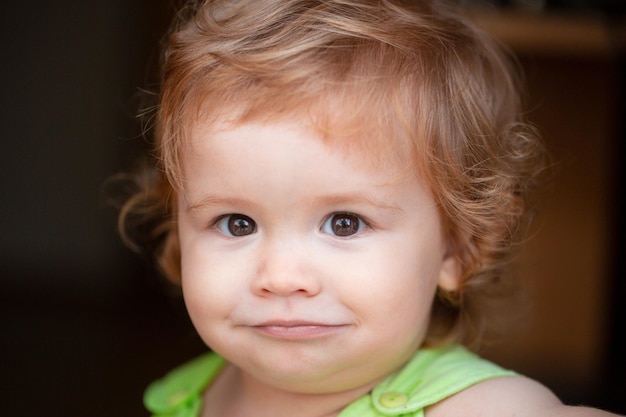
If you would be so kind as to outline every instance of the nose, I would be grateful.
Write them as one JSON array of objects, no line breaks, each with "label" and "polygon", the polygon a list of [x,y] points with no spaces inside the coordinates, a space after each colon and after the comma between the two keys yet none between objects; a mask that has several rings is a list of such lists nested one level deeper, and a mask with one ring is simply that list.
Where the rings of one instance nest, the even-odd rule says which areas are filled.
[{"label": "nose", "polygon": [[321,283],[313,270],[311,257],[304,245],[297,242],[275,242],[265,245],[260,251],[260,260],[253,285],[253,291],[258,295],[266,297],[271,295],[285,297],[298,294],[303,296],[310,297],[317,295],[321,289]]}]

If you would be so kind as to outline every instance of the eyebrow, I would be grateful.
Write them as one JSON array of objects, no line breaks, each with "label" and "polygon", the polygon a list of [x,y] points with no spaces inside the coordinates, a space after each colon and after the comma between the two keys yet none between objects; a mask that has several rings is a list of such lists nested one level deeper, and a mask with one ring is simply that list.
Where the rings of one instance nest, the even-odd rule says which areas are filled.
[{"label": "eyebrow", "polygon": [[202,198],[198,201],[191,204],[187,205],[186,210],[188,212],[195,212],[207,207],[217,205],[227,206],[254,207],[256,204],[249,200],[235,197],[220,197],[212,195],[207,195]]},{"label": "eyebrow", "polygon": [[[366,205],[375,207],[381,209],[397,212],[403,211],[401,207],[395,204],[385,201],[373,198],[365,194],[357,193],[352,194],[347,194],[329,195],[313,198],[310,204],[323,206],[336,205]],[[206,195],[198,201],[188,205],[185,210],[190,213],[199,211],[209,206],[217,205],[228,206],[234,206],[248,208],[253,208],[258,205],[251,200],[235,197],[221,197],[213,195]]]},{"label": "eyebrow", "polygon": [[322,204],[329,205],[354,204],[357,205],[367,205],[382,209],[393,211],[402,211],[401,207],[395,204],[385,201],[373,198],[365,194],[356,193],[354,194],[344,194],[324,196],[318,199]]}]

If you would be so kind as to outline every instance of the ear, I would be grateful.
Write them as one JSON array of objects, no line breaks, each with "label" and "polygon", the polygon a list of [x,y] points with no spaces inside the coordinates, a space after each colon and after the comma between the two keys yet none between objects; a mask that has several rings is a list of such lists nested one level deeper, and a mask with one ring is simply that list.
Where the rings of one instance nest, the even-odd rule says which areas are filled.
[{"label": "ear", "polygon": [[455,256],[454,252],[449,251],[445,256],[440,267],[438,281],[438,287],[447,292],[457,292],[461,286],[462,270],[460,260]]}]

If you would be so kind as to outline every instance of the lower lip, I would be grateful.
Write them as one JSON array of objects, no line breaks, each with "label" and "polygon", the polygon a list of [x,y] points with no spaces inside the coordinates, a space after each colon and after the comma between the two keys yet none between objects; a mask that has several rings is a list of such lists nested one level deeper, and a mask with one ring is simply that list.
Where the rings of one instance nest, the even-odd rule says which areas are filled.
[{"label": "lower lip", "polygon": [[253,328],[262,334],[273,338],[297,340],[307,339],[311,339],[330,336],[336,334],[346,327],[342,325],[331,326],[323,325],[298,325],[292,326],[270,325],[263,325],[261,326],[256,326]]}]

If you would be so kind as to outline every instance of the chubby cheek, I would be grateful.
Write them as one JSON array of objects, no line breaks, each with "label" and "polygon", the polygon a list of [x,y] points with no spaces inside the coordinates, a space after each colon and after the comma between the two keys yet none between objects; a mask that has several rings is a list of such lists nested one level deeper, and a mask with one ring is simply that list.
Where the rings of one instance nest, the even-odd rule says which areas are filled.
[{"label": "chubby cheek", "polygon": [[369,299],[378,305],[375,316],[370,319],[378,322],[380,327],[384,328],[393,337],[400,337],[404,335],[423,335],[428,325],[430,312],[436,289],[436,285],[427,280],[422,280],[416,275],[409,276],[406,271],[399,270],[394,272],[403,279],[380,280],[385,282],[371,287]]},{"label": "chubby cheek", "polygon": [[181,253],[182,287],[185,304],[191,319],[200,335],[204,338],[207,331],[214,329],[216,324],[224,322],[238,299],[235,284],[239,275],[236,270],[237,263],[227,263],[219,262],[208,254],[200,245],[187,244],[181,240]]},{"label": "chubby cheek", "polygon": [[362,268],[360,281],[351,287],[361,301],[361,307],[373,322],[378,322],[377,327],[388,334],[389,338],[416,338],[417,344],[425,334],[429,323],[431,307],[435,296],[438,281],[439,263],[433,260],[442,255],[437,251],[428,249],[423,251],[417,250],[415,246],[410,245],[396,246],[390,251],[379,251],[375,257],[371,256],[366,268]]}]

